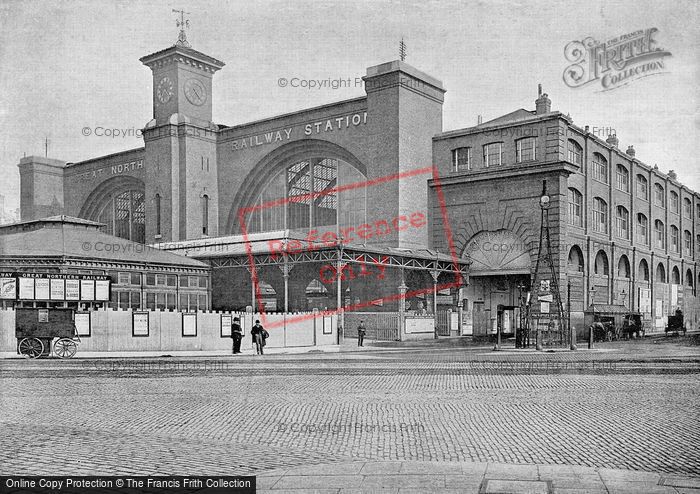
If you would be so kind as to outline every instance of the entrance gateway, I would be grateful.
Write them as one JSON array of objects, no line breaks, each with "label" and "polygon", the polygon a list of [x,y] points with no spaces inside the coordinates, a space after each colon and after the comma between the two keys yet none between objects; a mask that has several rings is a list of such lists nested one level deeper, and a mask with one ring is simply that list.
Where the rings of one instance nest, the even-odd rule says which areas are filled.
[{"label": "entrance gateway", "polygon": [[470,284],[465,290],[463,304],[466,319],[470,317],[474,335],[495,334],[499,327],[503,335],[511,335],[524,326],[524,307],[529,289],[532,260],[530,246],[512,231],[500,229],[493,231],[480,231],[467,242],[463,256],[468,255],[471,261],[470,270]]}]

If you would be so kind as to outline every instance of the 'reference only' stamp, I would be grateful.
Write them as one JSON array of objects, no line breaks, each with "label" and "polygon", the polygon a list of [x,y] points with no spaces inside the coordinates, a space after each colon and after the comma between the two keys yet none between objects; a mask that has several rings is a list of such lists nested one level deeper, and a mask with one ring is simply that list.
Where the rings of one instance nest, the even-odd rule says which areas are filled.
[{"label": "'reference only' stamp", "polygon": [[[438,293],[461,288],[465,282],[460,260],[455,248],[437,168],[425,167],[367,180],[346,184],[291,197],[285,197],[240,208],[238,218],[244,240],[256,303],[256,310],[264,326],[270,328],[283,325],[286,321],[271,321],[267,319],[258,267],[256,263],[249,223],[249,216],[276,209],[287,210],[290,204],[311,204],[322,201],[325,195],[336,198],[347,191],[368,190],[379,185],[424,177],[425,181],[433,179],[436,200],[443,229],[436,229],[445,235],[440,241],[448,251],[399,249],[394,241],[400,236],[423,235],[426,239],[431,230],[428,211],[416,208],[383,217],[367,211],[362,221],[337,221],[335,225],[305,228],[302,234],[294,236],[286,229],[283,238],[268,238],[264,249],[270,259],[281,264],[307,262],[314,263],[315,279],[332,291],[335,286],[362,281],[373,287],[387,283],[390,270],[403,270],[400,280],[405,290],[399,290],[399,286],[390,286],[388,295],[340,302],[341,310],[350,311],[392,303],[406,303],[409,299],[424,298],[427,302],[431,295],[436,301]],[[411,287],[404,276],[411,269],[396,262],[397,257],[412,255],[422,259],[422,265],[411,265],[420,274],[411,276]],[[287,316],[286,324],[316,317],[313,313]],[[331,315],[340,312],[338,308],[319,310],[321,315]]]}]

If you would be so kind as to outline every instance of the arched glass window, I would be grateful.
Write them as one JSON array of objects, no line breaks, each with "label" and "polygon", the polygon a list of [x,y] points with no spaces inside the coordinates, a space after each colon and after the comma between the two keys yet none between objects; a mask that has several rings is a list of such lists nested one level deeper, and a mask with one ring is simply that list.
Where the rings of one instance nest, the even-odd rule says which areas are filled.
[{"label": "arched glass window", "polygon": [[655,282],[666,283],[666,277],[664,265],[660,262],[657,266],[655,279],[657,281]]},{"label": "arched glass window", "polygon": [[642,259],[639,264],[638,273],[638,278],[644,281],[649,281],[649,267],[647,261],[644,259]]},{"label": "arched glass window", "polygon": [[649,190],[647,178],[642,175],[638,173],[637,178],[637,197],[644,200],[649,200]]},{"label": "arched glass window", "polygon": [[573,188],[568,188],[569,198],[569,223],[574,226],[581,227],[583,226],[583,217],[582,213],[583,207],[583,198],[581,193],[577,190]]},{"label": "arched glass window", "polygon": [[97,217],[97,221],[105,224],[105,232],[119,237],[141,243],[145,243],[145,205],[143,192],[136,190],[129,190],[121,193],[105,203],[102,208]]},{"label": "arched glass window", "polygon": [[664,249],[665,247],[665,228],[663,222],[660,220],[655,220],[655,245],[657,248]]},{"label": "arched glass window", "polygon": [[594,272],[596,275],[600,275],[609,276],[609,266],[607,254],[601,249],[597,254],[595,259]]},{"label": "arched glass window", "polygon": [[654,183],[654,201],[655,205],[664,208],[666,207],[665,200],[665,192],[663,186],[658,183]]},{"label": "arched glass window", "polygon": [[366,219],[366,187],[342,187],[346,185],[363,182],[365,178],[363,174],[350,164],[340,160],[325,158],[310,158],[294,163],[270,178],[255,202],[259,207],[248,215],[248,232],[259,232],[336,226],[345,227],[362,225]]},{"label": "arched glass window", "polygon": [[593,177],[594,179],[607,184],[608,182],[608,165],[607,161],[604,156],[598,153],[594,153],[593,158]]},{"label": "arched glass window", "polygon": [[625,207],[621,206],[617,206],[616,211],[616,237],[624,239],[629,239],[629,212]]},{"label": "arched glass window", "polygon": [[693,275],[692,270],[688,269],[686,272],[685,282],[686,286],[692,288],[693,286]]},{"label": "arched glass window", "polygon": [[641,213],[637,213],[637,238],[638,242],[648,246],[649,243],[648,220],[646,216]]},{"label": "arched glass window", "polygon": [[582,148],[575,140],[569,139],[568,142],[568,161],[574,164],[578,165],[582,165],[582,157],[583,155]]},{"label": "arched glass window", "polygon": [[688,219],[692,219],[692,203],[689,198],[684,198],[683,203],[683,211],[684,217]]},{"label": "arched glass window", "polygon": [[597,232],[604,233],[608,233],[608,217],[607,204],[602,198],[596,197],[593,201],[593,230]]},{"label": "arched glass window", "polygon": [[675,225],[671,225],[670,230],[670,250],[673,252],[678,253],[680,252],[679,247],[679,229]]},{"label": "arched glass window", "polygon": [[622,255],[619,260],[618,265],[618,271],[617,276],[621,278],[630,278],[631,274],[630,265],[629,260],[626,255]]},{"label": "arched glass window", "polygon": [[675,213],[679,213],[679,198],[678,194],[674,191],[671,191],[670,194],[670,200],[669,198],[670,208],[671,212]]},{"label": "arched glass window", "polygon": [[621,164],[617,164],[616,169],[616,188],[621,191],[629,193],[630,188],[629,181],[629,173],[626,167]]}]

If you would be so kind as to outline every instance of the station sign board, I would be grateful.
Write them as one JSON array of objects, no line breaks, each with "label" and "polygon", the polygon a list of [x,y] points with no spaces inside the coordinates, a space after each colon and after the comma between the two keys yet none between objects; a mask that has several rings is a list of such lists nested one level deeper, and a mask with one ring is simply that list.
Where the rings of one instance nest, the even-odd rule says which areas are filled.
[{"label": "station sign board", "polygon": [[0,272],[0,299],[7,300],[40,301],[109,301],[110,297],[111,281],[109,276],[105,275],[42,273]]}]

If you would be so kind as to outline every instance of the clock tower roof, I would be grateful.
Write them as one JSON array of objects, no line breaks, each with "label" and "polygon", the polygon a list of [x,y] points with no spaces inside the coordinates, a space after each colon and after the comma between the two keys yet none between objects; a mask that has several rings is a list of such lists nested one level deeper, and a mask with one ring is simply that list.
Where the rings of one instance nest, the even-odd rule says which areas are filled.
[{"label": "clock tower roof", "polygon": [[167,48],[140,58],[141,62],[153,70],[172,64],[186,64],[212,74],[222,68],[226,64],[218,60],[192,48],[180,45],[174,45]]}]

